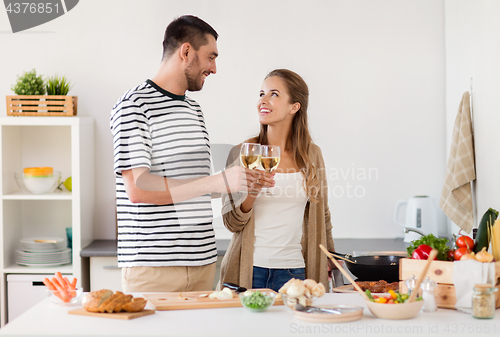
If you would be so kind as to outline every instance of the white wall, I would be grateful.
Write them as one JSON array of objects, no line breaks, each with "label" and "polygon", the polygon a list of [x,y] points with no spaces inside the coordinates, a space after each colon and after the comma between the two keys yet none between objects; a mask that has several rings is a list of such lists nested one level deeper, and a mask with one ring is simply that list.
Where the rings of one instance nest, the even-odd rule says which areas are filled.
[{"label": "white wall", "polygon": [[500,210],[500,176],[499,172],[500,162],[500,63],[500,2],[493,0],[447,0],[445,4],[446,12],[445,20],[446,52],[446,98],[447,136],[448,144],[451,140],[451,133],[462,94],[470,89],[470,78],[473,78],[473,104],[476,162],[477,188],[477,211],[479,220],[489,207]]},{"label": "white wall", "polygon": [[[96,209],[95,228],[96,238],[114,238],[114,185],[111,138],[108,126],[109,112],[116,100],[128,89],[153,76],[159,63],[164,29],[174,17],[184,14],[198,15],[212,25],[219,33],[218,73],[208,78],[202,92],[189,94],[203,106],[212,143],[238,143],[257,132],[258,124],[255,105],[262,80],[267,72],[275,68],[289,68],[302,75],[310,87],[310,126],[314,140],[322,147],[327,167],[330,171],[330,204],[334,226],[334,238],[401,237],[401,230],[391,219],[397,199],[426,194],[438,199],[442,187],[446,161],[445,104],[444,4],[442,0],[341,0],[323,1],[275,0],[237,1],[225,0],[203,1],[151,1],[83,0],[69,13],[51,22],[24,32],[11,34],[5,11],[0,11],[0,92],[8,96],[18,73],[34,68],[41,74],[64,74],[76,83],[70,94],[79,95],[79,114],[92,115],[96,121],[95,145],[96,157]],[[5,114],[4,105],[0,105],[0,114]],[[219,237],[227,234],[218,230]]]}]

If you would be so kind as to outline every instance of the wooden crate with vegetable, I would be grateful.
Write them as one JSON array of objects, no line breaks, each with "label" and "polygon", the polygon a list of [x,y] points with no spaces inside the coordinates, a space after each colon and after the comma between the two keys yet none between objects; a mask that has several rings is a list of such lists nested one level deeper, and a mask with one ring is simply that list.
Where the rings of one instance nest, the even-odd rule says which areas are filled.
[{"label": "wooden crate with vegetable", "polygon": [[[424,267],[429,252],[433,247],[439,251],[438,260],[433,261],[426,275],[437,283],[435,291],[436,302],[438,307],[454,309],[457,299],[453,277],[454,264],[453,260],[461,260],[472,259],[484,263],[493,263],[495,272],[495,286],[500,287],[500,219],[497,221],[498,213],[496,210],[490,208],[484,215],[479,226],[475,242],[467,236],[460,236],[455,243],[455,247],[451,248],[447,239],[437,238],[431,234],[414,241],[408,248],[408,254],[412,258],[405,258],[400,260],[400,290],[403,294],[408,291],[404,281],[414,275],[419,275]],[[500,291],[495,292],[495,300],[496,308],[500,308]],[[491,242],[491,254],[487,252]]]}]

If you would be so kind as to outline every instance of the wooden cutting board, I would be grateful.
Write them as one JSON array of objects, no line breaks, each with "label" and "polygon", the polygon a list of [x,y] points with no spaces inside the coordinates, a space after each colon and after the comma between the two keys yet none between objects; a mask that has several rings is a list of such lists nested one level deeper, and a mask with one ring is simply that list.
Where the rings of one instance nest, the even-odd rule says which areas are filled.
[{"label": "wooden cutting board", "polygon": [[[241,303],[237,294],[234,294],[232,299],[225,300],[211,299],[207,296],[214,292],[212,291],[198,291],[194,292],[174,292],[151,294],[144,294],[143,297],[152,303],[158,311],[167,310],[200,309],[206,308],[242,307]],[[275,300],[274,305],[284,305],[281,296]],[[267,291],[277,293],[270,289],[251,289],[254,290]]]},{"label": "wooden cutting board", "polygon": [[68,311],[69,314],[87,316],[92,316],[97,317],[117,319],[128,320],[148,315],[154,314],[156,310],[143,310],[139,312],[130,312],[108,313],[97,313],[89,312],[82,307],[74,310]]}]

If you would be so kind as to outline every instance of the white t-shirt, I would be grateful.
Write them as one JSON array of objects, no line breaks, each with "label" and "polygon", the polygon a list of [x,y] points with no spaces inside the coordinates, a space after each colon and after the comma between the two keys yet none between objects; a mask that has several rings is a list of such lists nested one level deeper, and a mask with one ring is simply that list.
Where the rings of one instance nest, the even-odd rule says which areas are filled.
[{"label": "white t-shirt", "polygon": [[275,187],[271,189],[272,195],[267,195],[264,188],[257,197],[253,207],[255,219],[255,237],[254,266],[279,269],[302,268],[306,266],[301,251],[302,226],[305,208],[308,198],[303,186],[303,175],[299,172],[294,173],[276,173],[274,179],[276,183]]},{"label": "white t-shirt", "polygon": [[117,211],[118,229],[118,267],[155,266],[197,266],[210,264],[216,262],[217,254],[214,229],[212,223],[213,218],[210,194],[205,195],[171,205],[159,205],[139,203],[134,204],[129,199],[124,187],[121,171],[139,167],[146,167],[154,174],[175,179],[201,178],[210,175],[210,147],[208,134],[200,106],[193,100],[185,96],[178,96],[163,90],[152,81],[148,80],[121,97],[112,110],[110,124],[113,136],[114,158],[114,170],[116,178]]}]

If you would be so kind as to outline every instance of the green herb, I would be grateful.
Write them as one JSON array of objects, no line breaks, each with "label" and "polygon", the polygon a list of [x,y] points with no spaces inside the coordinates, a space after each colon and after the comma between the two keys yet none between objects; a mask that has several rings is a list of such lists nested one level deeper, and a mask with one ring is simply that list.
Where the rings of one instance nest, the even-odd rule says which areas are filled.
[{"label": "green herb", "polygon": [[44,82],[41,76],[37,76],[35,69],[31,70],[33,71],[28,72],[24,72],[22,76],[18,76],[16,84],[10,88],[18,95],[45,95],[45,89]]},{"label": "green herb", "polygon": [[258,290],[254,292],[249,296],[247,296],[243,297],[242,301],[245,306],[252,309],[261,310],[266,308],[271,305],[271,304],[273,300],[272,298],[263,294],[259,291]]},{"label": "green herb", "polygon": [[47,95],[67,95],[71,87],[70,84],[69,80],[67,80],[65,76],[58,77],[57,75],[47,79],[46,85]]},{"label": "green herb", "polygon": [[411,257],[413,252],[416,248],[422,244],[425,244],[430,246],[433,248],[438,250],[438,254],[437,256],[438,260],[447,261],[447,254],[450,249],[448,246],[449,240],[445,238],[437,238],[432,234],[428,235],[424,236],[417,240],[412,241],[410,245],[407,249],[408,256]]}]

